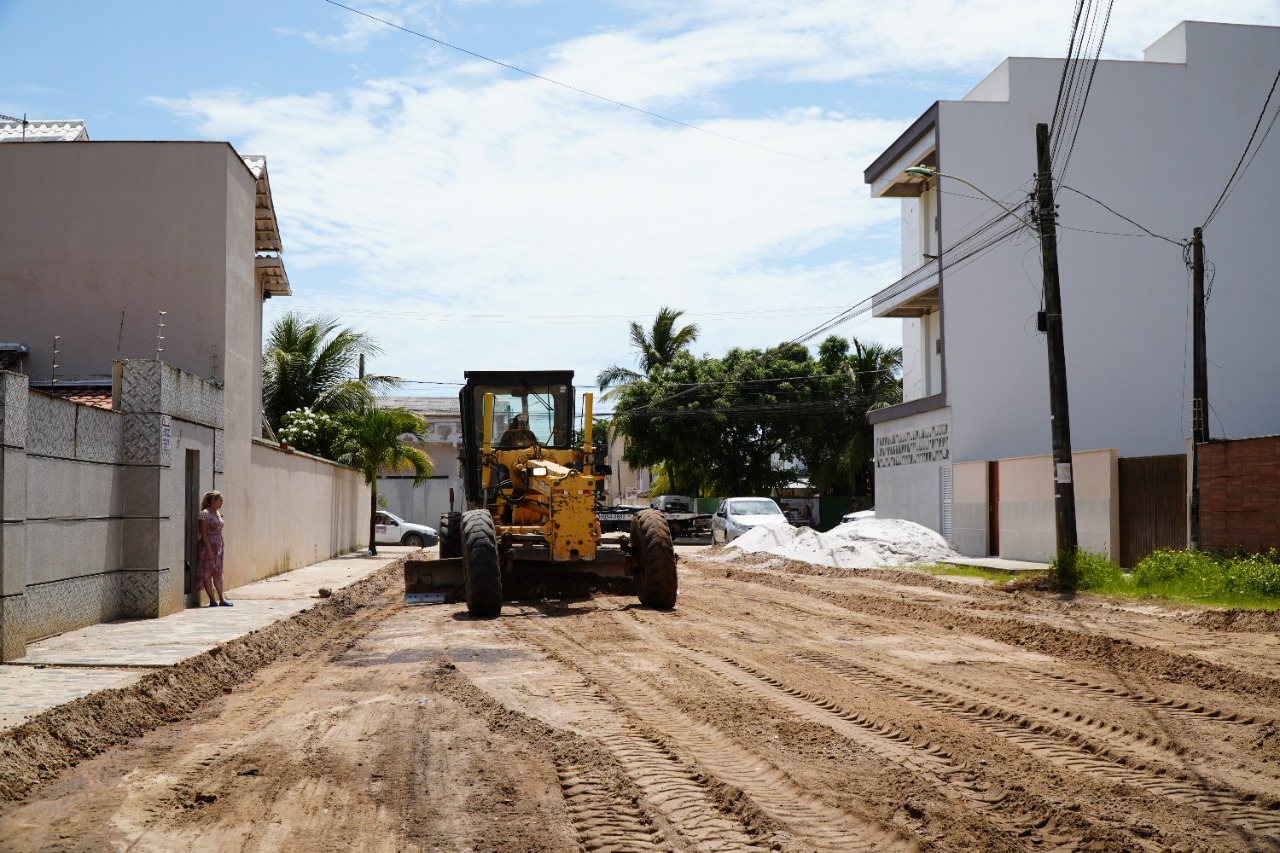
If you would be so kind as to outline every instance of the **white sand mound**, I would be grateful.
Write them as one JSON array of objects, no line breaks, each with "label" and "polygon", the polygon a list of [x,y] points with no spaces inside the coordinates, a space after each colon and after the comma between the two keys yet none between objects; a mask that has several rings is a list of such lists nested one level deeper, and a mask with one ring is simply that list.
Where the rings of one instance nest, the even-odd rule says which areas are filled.
[{"label": "white sand mound", "polygon": [[728,548],[754,553],[766,553],[789,559],[839,568],[868,568],[937,563],[941,560],[959,556],[939,534],[918,524],[900,519],[867,518],[844,523],[825,533],[820,533],[808,528],[781,524],[755,527],[731,543]]}]

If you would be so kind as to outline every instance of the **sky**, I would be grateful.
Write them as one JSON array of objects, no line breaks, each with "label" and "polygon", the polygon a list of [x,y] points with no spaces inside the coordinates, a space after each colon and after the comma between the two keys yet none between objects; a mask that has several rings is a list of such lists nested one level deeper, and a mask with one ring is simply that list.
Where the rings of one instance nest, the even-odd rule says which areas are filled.
[{"label": "sky", "polygon": [[[862,171],[937,99],[959,99],[1007,56],[1062,56],[1068,45],[1074,0],[902,0],[892,3],[839,0],[344,0],[346,5],[420,34],[414,35],[323,0],[0,0],[0,37],[5,45],[0,114],[37,119],[84,119],[93,140],[227,140],[242,154],[265,154],[293,295],[266,302],[266,324],[288,311],[330,316],[375,337],[383,349],[369,369],[405,378],[405,394],[451,395],[468,369],[574,369],[583,388],[607,365],[636,366],[627,324],[648,326],[661,307],[672,307],[701,329],[693,352],[720,357],[731,347],[766,348],[791,339],[895,281],[901,275],[897,201],[871,199]],[[1116,0],[1102,57],[1130,60],[1184,18],[1280,26],[1276,0]],[[898,346],[901,322],[859,316],[835,333]]]}]

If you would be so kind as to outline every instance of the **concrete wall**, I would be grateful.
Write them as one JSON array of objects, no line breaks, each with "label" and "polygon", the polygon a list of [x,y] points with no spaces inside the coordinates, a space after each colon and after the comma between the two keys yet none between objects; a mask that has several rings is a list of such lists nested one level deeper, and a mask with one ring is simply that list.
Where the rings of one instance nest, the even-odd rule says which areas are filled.
[{"label": "concrete wall", "polygon": [[[1264,101],[1280,49],[1280,29],[1192,23],[1184,29],[1186,64],[1110,61],[1099,63],[1084,122],[1063,180],[1172,240],[1184,239],[1212,208]],[[1180,247],[1153,238],[1125,239],[1078,230],[1142,233],[1085,198],[1065,190],[1059,194],[1060,260],[1073,441],[1079,447],[1116,447],[1123,456],[1181,453],[1189,416],[1183,368],[1187,339],[1188,288]],[[974,262],[946,271],[943,284],[948,400],[954,411],[954,456],[963,461],[1039,454],[1050,447],[1045,342],[1033,324],[1040,305],[1038,265],[1025,263],[1032,237],[1005,243]],[[1274,365],[1280,362],[1280,339],[1271,326],[1280,309],[1270,246],[1274,235],[1273,201],[1280,192],[1280,169],[1255,170],[1239,185],[1206,232],[1207,255],[1217,269],[1208,322],[1210,398],[1223,429],[1232,435],[1270,434],[1280,422],[1280,396],[1256,392],[1274,384]],[[965,178],[997,198],[1020,202],[1035,170],[1034,124],[1049,120],[1061,71],[1061,60],[1010,59],[1006,66],[1008,98],[1006,102],[944,101],[939,106],[939,170]],[[965,193],[945,195],[942,208],[943,248],[994,213],[989,202]],[[1154,174],[1177,175],[1177,180],[1151,180]]]},{"label": "concrete wall", "polygon": [[[1109,204],[1169,241],[1147,236],[1092,201],[1065,188],[1058,193],[1059,253],[1072,436],[1075,447],[1109,447],[1126,457],[1182,453],[1191,415],[1184,372],[1189,294],[1180,241],[1210,212],[1266,97],[1280,48],[1280,29],[1190,22],[1180,26],[1153,46],[1146,61],[1099,62],[1086,114],[1061,183]],[[953,463],[1039,455],[1051,448],[1045,337],[1034,330],[1042,297],[1032,235],[1024,234],[943,271],[940,315],[903,320],[905,401],[935,390],[928,325],[941,317]],[[1280,194],[1280,170],[1268,169],[1239,184],[1206,231],[1207,256],[1217,270],[1207,329],[1213,429],[1235,435],[1274,433],[1280,420],[1280,395],[1257,393],[1274,385],[1274,365],[1280,362],[1280,338],[1271,329],[1280,304],[1269,247],[1274,233],[1273,199]],[[872,182],[877,195],[902,177],[900,171],[935,153],[940,173],[962,178],[1010,206],[1024,201],[1035,171],[1035,125],[1050,121],[1062,60],[1011,58],[962,99],[937,104],[936,144],[927,136]],[[1000,212],[989,200],[942,177],[939,217],[943,253]],[[916,521],[934,516],[929,473],[904,470],[877,478],[877,503]],[[902,199],[904,269],[915,263],[922,245],[920,200]],[[877,433],[903,430],[920,421],[917,416],[877,424]],[[1043,550],[1031,526],[1018,550],[1030,554]],[[1177,175],[1177,180],[1152,181],[1155,174]]]},{"label": "concrete wall", "polygon": [[282,450],[270,443],[256,440],[250,444],[251,475],[243,502],[236,503],[227,497],[223,510],[227,548],[225,575],[228,589],[367,546],[369,511],[369,490],[358,471],[313,456]]},{"label": "concrete wall", "polygon": [[[25,342],[32,348],[24,369],[36,382],[50,378],[54,335],[61,335],[58,374],[61,379],[110,378],[112,358],[156,359],[158,310],[166,310],[162,360],[197,376],[227,383],[228,289],[248,289],[236,298],[257,297],[253,283],[254,178],[227,143],[88,142],[73,145],[45,144],[0,146],[0,182],[8,198],[23,200],[0,209],[0,288],[5,308],[0,314],[0,340]],[[231,335],[253,339],[253,316],[237,303]],[[245,359],[244,344],[236,343],[232,361]]]},{"label": "concrete wall", "polygon": [[[1056,516],[1054,506],[1053,464],[1051,455],[999,460],[999,524],[1000,556],[1009,559],[1049,562],[1056,551]],[[1078,544],[1081,548],[1100,553],[1113,560],[1118,558],[1119,536],[1119,492],[1118,453],[1112,449],[1073,453],[1073,479],[1076,499]]]},{"label": "concrete wall", "polygon": [[989,521],[988,486],[989,464],[984,461],[953,464],[953,541],[956,549],[965,556],[989,556]]},{"label": "concrete wall", "polygon": [[884,518],[901,518],[927,526],[934,530],[941,530],[940,470],[952,464],[949,438],[951,419],[949,409],[943,408],[878,424],[874,428],[876,463],[875,495],[877,516]]},{"label": "concrete wall", "polygon": [[81,405],[28,390],[26,376],[0,372],[0,428],[4,449],[0,473],[0,593],[0,652],[6,660],[21,656],[27,641],[115,618],[161,616],[183,608],[186,535],[194,523],[194,510],[185,500],[187,450],[203,461],[195,471],[201,489],[212,487],[214,437],[221,430],[222,396],[217,387],[156,361],[129,361],[115,364],[114,411]]}]

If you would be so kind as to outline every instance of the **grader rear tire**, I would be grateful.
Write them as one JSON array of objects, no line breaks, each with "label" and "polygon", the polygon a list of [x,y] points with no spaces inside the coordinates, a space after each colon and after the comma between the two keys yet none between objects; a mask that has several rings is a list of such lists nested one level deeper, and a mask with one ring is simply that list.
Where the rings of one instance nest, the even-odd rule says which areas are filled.
[{"label": "grader rear tire", "polygon": [[439,542],[439,557],[444,559],[461,557],[463,551],[461,518],[463,513],[457,512],[449,512],[440,515]]},{"label": "grader rear tire", "polygon": [[635,558],[639,600],[645,606],[665,610],[675,608],[678,592],[678,582],[676,560],[671,534],[664,516],[658,510],[646,509],[636,514],[631,521],[630,542]]},{"label": "grader rear tire", "polygon": [[465,595],[469,614],[479,617],[492,617],[500,614],[502,599],[502,586],[495,527],[491,516],[487,510],[480,509],[467,512],[462,515],[461,522],[463,547]]}]

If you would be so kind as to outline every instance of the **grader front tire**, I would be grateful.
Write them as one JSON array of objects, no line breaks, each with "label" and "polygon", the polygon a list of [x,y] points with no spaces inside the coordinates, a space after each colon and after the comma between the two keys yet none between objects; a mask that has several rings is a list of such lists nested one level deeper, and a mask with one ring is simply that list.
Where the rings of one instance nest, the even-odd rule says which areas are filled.
[{"label": "grader front tire", "polygon": [[647,607],[666,610],[674,608],[678,593],[678,582],[675,551],[670,531],[663,515],[656,510],[646,509],[636,514],[631,521],[630,542],[636,566],[637,583],[640,602]]},{"label": "grader front tire", "polygon": [[490,617],[500,615],[502,599],[502,586],[495,527],[491,516],[487,510],[479,509],[463,513],[461,520],[463,547],[465,595],[469,614],[479,617]]}]

